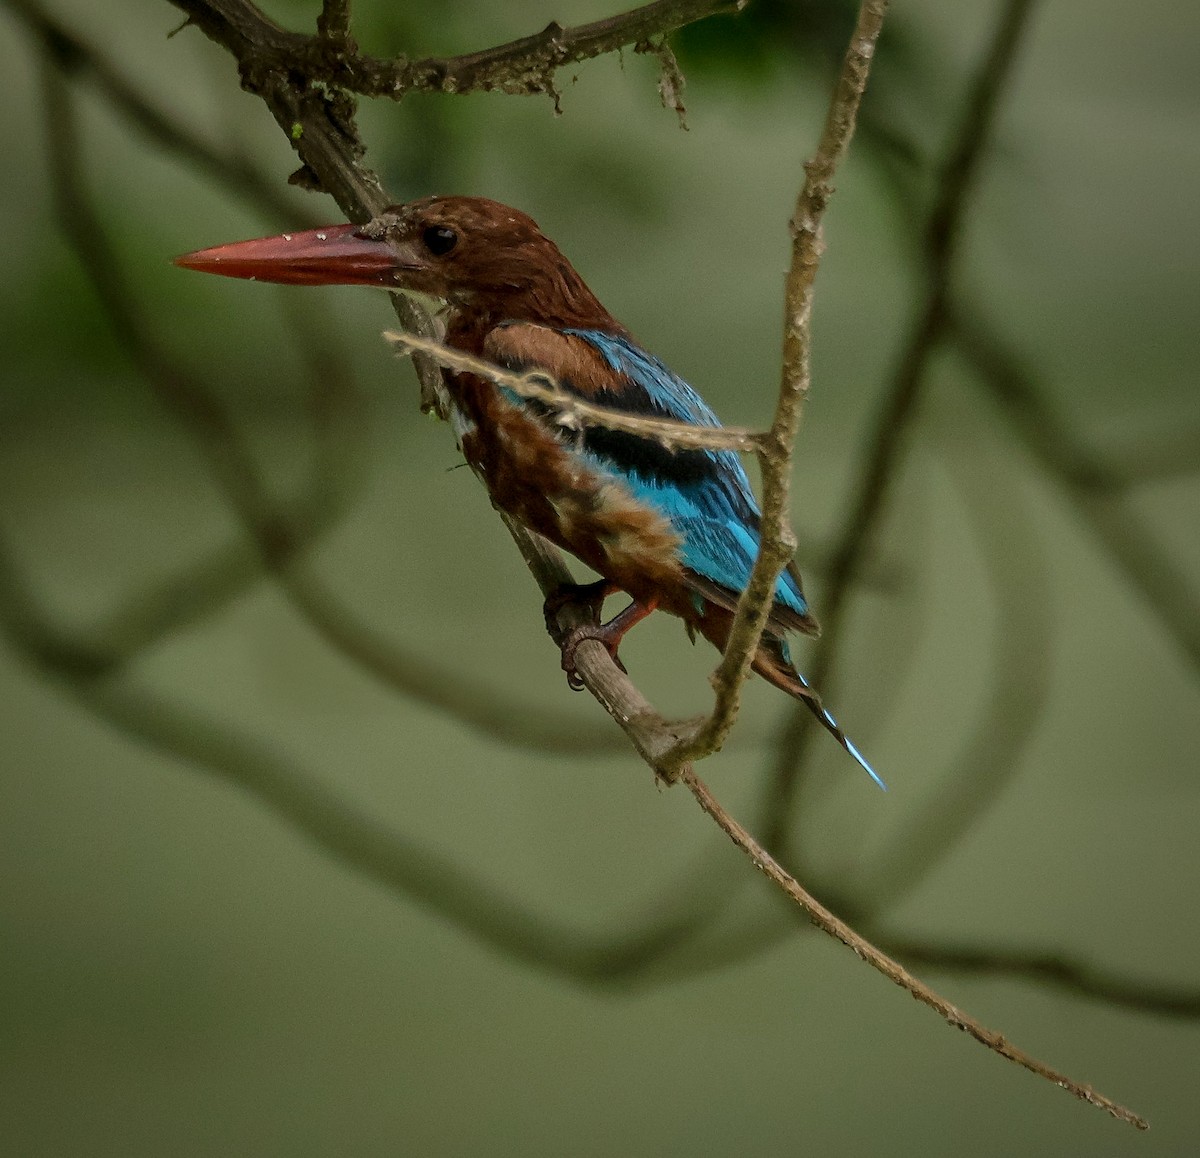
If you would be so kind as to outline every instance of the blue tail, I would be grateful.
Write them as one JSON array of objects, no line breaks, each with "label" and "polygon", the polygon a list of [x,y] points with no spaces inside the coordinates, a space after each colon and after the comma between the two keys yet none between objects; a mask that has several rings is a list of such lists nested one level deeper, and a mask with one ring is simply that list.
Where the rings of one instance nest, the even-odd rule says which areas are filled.
[{"label": "blue tail", "polygon": [[833,716],[823,704],[817,694],[797,671],[794,678],[805,690],[805,695],[795,697],[801,699],[823,725],[866,772],[881,790],[888,791],[887,786],[839,725]]},{"label": "blue tail", "polygon": [[779,652],[762,647],[753,664],[753,669],[774,685],[804,703],[820,722],[871,778],[881,790],[887,791],[887,785],[841,728],[834,717],[824,706],[819,696],[792,664],[783,641],[776,641]]}]

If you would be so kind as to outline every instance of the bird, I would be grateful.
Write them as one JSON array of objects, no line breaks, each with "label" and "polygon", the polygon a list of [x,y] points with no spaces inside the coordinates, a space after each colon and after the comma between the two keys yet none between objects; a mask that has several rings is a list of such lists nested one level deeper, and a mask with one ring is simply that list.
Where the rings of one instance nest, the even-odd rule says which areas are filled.
[{"label": "bird", "polygon": [[[556,612],[572,601],[588,606],[595,621],[561,636],[562,664],[572,687],[581,687],[574,664],[575,650],[585,637],[599,640],[620,666],[618,647],[627,631],[656,610],[668,611],[723,652],[739,596],[748,583],[760,544],[761,514],[738,453],[725,449],[672,449],[651,438],[584,421],[568,427],[550,407],[473,373],[443,370],[451,421],[460,450],[498,509],[583,562],[601,577],[593,583],[569,585],[546,599],[544,611],[552,629]],[[445,302],[445,345],[513,371],[546,374],[569,394],[608,410],[720,429],[716,414],[689,384],[645,348],[602,304],[554,242],[522,211],[480,196],[429,196],[387,209],[365,224],[341,224],[210,247],[175,258],[179,267],[238,278],[299,285],[367,285],[426,295]],[[793,560],[781,574],[752,669],[805,706],[882,789],[887,787],[791,660],[787,634],[817,635],[819,631]],[[629,596],[629,605],[602,623],[603,602],[619,592]]]}]

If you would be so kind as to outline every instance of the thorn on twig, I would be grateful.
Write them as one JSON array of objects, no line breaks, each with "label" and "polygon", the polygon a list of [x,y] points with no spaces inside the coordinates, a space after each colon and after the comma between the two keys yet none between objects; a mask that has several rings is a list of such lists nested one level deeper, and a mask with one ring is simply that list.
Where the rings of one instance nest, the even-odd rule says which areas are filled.
[{"label": "thorn on twig", "polygon": [[675,55],[665,35],[656,42],[649,40],[639,42],[634,47],[634,51],[641,54],[652,55],[658,59],[660,67],[660,79],[657,87],[664,108],[674,110],[678,118],[680,128],[687,132],[686,111],[682,97],[686,81]]},{"label": "thorn on twig", "polygon": [[305,163],[287,177],[288,184],[311,192],[325,192],[319,177],[313,169]]},{"label": "thorn on twig", "polygon": [[357,52],[357,45],[350,38],[350,9],[349,0],[324,0],[321,11],[317,18],[317,33],[319,38],[327,43],[336,58]]}]

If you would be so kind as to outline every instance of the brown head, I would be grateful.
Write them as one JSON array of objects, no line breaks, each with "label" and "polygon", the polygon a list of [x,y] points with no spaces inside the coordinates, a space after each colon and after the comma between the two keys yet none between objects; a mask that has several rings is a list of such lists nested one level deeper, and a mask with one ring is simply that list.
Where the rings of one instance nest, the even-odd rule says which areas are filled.
[{"label": "brown head", "polygon": [[291,284],[364,284],[423,293],[446,300],[456,312],[470,315],[475,323],[486,325],[506,320],[529,321],[550,325],[620,329],[563,255],[527,214],[486,198],[435,196],[392,207],[364,226],[340,225],[220,246],[175,258],[179,266],[228,276]]}]

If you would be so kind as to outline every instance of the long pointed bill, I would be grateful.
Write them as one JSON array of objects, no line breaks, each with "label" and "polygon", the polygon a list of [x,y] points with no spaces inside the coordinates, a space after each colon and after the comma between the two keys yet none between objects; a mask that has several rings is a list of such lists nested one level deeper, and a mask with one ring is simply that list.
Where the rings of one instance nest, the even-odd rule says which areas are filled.
[{"label": "long pointed bill", "polygon": [[396,251],[385,242],[358,236],[359,225],[346,224],[223,245],[186,254],[173,260],[180,267],[232,277],[286,284],[314,285],[335,284],[396,286],[398,264]]}]

